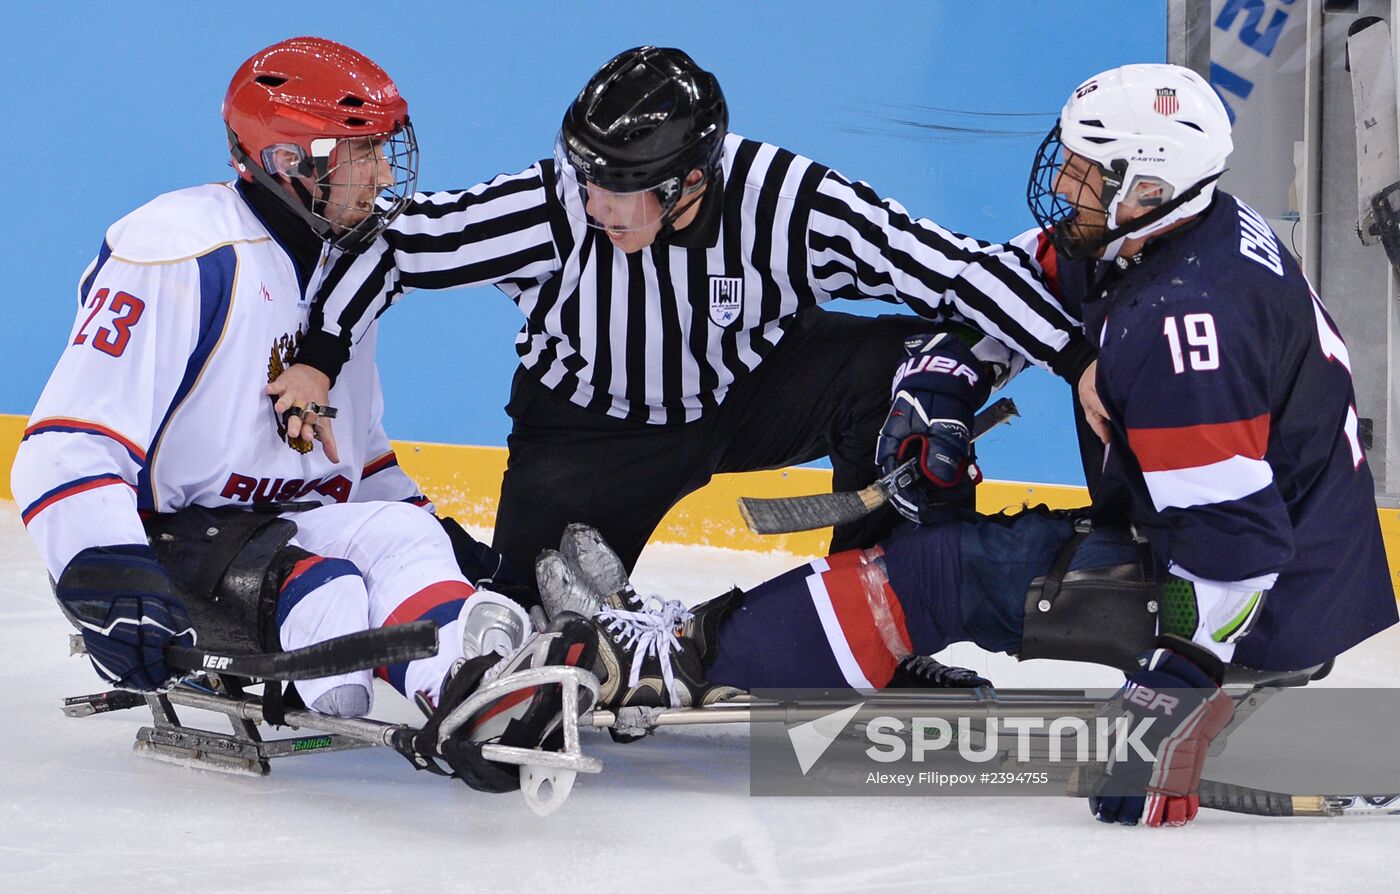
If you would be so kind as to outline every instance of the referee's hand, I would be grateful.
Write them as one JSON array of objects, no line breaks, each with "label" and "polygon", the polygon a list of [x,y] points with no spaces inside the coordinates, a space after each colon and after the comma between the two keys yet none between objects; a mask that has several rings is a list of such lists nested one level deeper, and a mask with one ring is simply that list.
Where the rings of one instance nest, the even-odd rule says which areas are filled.
[{"label": "referee's hand", "polygon": [[327,457],[335,464],[340,461],[330,419],[312,412],[305,412],[305,408],[310,404],[329,405],[330,378],[314,367],[303,364],[294,364],[266,386],[265,393],[277,398],[274,409],[280,415],[295,407],[303,412],[291,414],[287,420],[287,436],[290,441],[301,436],[303,426],[311,426],[316,440],[321,441]]}]

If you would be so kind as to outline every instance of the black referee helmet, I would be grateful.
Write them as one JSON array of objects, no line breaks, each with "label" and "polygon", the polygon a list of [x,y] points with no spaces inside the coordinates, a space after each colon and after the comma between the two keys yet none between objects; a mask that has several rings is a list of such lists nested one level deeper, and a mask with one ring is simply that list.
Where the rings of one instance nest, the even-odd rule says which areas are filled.
[{"label": "black referee helmet", "polygon": [[564,115],[559,140],[567,162],[576,170],[579,180],[619,194],[653,189],[668,212],[682,195],[686,175],[698,168],[704,175],[702,183],[714,180],[720,168],[722,146],[728,123],[727,105],[716,78],[679,49],[644,46],[626,50],[608,61],[589,81]]}]

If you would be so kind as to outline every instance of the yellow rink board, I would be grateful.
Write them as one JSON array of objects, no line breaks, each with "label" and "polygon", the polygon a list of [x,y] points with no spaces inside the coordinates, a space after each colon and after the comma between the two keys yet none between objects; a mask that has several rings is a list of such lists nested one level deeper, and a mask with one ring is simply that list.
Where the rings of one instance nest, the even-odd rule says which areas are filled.
[{"label": "yellow rink board", "polygon": [[[793,468],[782,470],[716,476],[708,486],[684,499],[666,516],[654,536],[655,541],[704,545],[754,551],[782,551],[800,555],[822,555],[829,544],[829,529],[790,535],[760,536],[748,531],[739,515],[736,502],[739,496],[773,497],[822,492],[830,489],[831,473],[825,470]],[[393,443],[401,467],[417,481],[441,513],[451,515],[470,526],[489,529],[494,526],[496,502],[506,462],[505,448],[397,441]],[[1057,509],[1086,505],[1088,493],[1082,488],[1021,482],[988,481],[979,487],[978,508],[986,513],[1042,503]],[[26,421],[23,417],[0,414],[0,467],[6,471],[0,483],[0,498],[12,499],[8,473]],[[1397,594],[1400,599],[1400,510],[1381,509],[1380,518]]]}]

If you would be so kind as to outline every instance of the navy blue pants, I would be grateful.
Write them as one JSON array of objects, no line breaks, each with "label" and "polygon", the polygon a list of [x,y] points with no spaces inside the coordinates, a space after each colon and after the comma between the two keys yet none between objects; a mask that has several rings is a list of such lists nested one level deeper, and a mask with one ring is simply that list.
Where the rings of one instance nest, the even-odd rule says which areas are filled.
[{"label": "navy blue pants", "polygon": [[[754,588],[722,626],[708,680],[741,688],[881,688],[888,683],[900,658],[910,654],[931,655],[956,642],[970,641],[989,651],[1019,652],[1027,591],[1034,578],[1045,575],[1074,529],[1071,522],[1042,512],[1027,511],[1014,516],[974,516],[926,526],[903,525],[873,549],[842,552],[801,566]],[[1123,531],[1096,529],[1077,549],[1070,571],[1136,562],[1140,552]]]}]

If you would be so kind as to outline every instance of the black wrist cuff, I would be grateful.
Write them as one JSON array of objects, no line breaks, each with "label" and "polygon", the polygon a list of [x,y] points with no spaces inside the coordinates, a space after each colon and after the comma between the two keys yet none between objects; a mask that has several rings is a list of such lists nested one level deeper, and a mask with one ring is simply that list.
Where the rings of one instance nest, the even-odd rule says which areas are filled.
[{"label": "black wrist cuff", "polygon": [[1081,336],[1075,335],[1064,349],[1050,361],[1051,370],[1066,381],[1073,387],[1077,386],[1084,372],[1096,358],[1096,350],[1090,342]]},{"label": "black wrist cuff", "polygon": [[332,335],[320,330],[312,329],[304,334],[297,348],[295,362],[311,366],[327,375],[333,386],[342,367],[349,358],[350,351],[348,340]]}]

